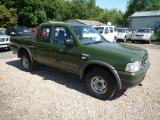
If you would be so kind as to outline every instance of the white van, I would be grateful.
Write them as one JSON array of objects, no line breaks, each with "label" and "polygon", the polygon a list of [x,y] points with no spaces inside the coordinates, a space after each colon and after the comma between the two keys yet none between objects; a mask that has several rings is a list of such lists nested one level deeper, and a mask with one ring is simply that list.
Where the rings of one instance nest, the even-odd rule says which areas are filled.
[{"label": "white van", "polygon": [[105,39],[111,42],[116,42],[118,33],[117,32],[117,28],[114,26],[106,25],[104,26],[93,26]]}]

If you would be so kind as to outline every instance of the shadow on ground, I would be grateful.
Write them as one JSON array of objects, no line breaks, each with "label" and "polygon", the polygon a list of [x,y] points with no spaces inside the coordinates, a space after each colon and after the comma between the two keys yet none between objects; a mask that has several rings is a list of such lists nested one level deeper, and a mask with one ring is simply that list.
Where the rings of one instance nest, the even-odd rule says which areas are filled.
[{"label": "shadow on ground", "polygon": [[2,49],[1,47],[0,52],[0,53],[7,52],[11,51],[7,49]]},{"label": "shadow on ground", "polygon": [[[85,90],[84,86],[84,81],[82,80],[80,80],[79,76],[66,72],[56,68],[52,68],[41,64],[40,64],[36,65],[35,71],[34,69],[31,73],[31,74],[40,76],[44,79],[42,80],[50,80],[62,85],[63,85],[71,89],[73,89],[84,94],[87,94],[88,95]],[[24,70],[20,62],[20,60],[14,60],[16,61],[11,61],[7,62],[7,64],[15,67],[20,70],[21,70],[25,71]],[[121,93],[120,95],[119,93],[115,95],[109,100],[114,100],[118,98],[124,94]]]}]

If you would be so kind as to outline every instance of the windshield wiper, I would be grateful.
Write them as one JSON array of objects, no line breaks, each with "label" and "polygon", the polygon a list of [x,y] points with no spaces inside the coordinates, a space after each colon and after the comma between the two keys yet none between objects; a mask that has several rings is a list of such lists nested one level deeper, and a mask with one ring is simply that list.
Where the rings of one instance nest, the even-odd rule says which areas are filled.
[{"label": "windshield wiper", "polygon": [[83,45],[95,44],[100,43],[105,41],[95,41],[97,42],[86,43]]}]

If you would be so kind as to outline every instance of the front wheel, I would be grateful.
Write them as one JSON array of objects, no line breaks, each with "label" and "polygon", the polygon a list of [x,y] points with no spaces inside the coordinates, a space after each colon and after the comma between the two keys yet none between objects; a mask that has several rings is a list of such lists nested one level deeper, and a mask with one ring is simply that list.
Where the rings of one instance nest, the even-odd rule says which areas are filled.
[{"label": "front wheel", "polygon": [[127,41],[127,39],[125,35],[124,42],[125,44]]},{"label": "front wheel", "polygon": [[113,42],[115,42],[116,44],[117,40],[117,36],[116,38],[115,36]]},{"label": "front wheel", "polygon": [[23,53],[21,57],[21,61],[22,65],[26,72],[27,70],[28,72],[32,70],[34,66],[34,65],[33,61],[32,63],[29,57],[26,53]]},{"label": "front wheel", "polygon": [[151,40],[150,40],[146,42],[149,44],[151,44]]},{"label": "front wheel", "polygon": [[86,90],[87,90],[89,94],[93,95],[92,96],[102,100],[106,100],[111,98],[113,96],[115,88],[114,78],[109,71],[104,69],[98,68],[96,69],[95,69],[87,73],[86,77],[86,81],[84,82],[86,82],[85,87],[86,85]]}]

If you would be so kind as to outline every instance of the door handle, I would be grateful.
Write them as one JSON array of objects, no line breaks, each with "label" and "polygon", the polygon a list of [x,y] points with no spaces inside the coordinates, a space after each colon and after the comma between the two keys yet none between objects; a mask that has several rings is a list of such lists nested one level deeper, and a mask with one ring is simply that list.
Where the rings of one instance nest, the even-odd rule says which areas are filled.
[{"label": "door handle", "polygon": [[33,46],[27,46],[30,48],[36,48]]}]

